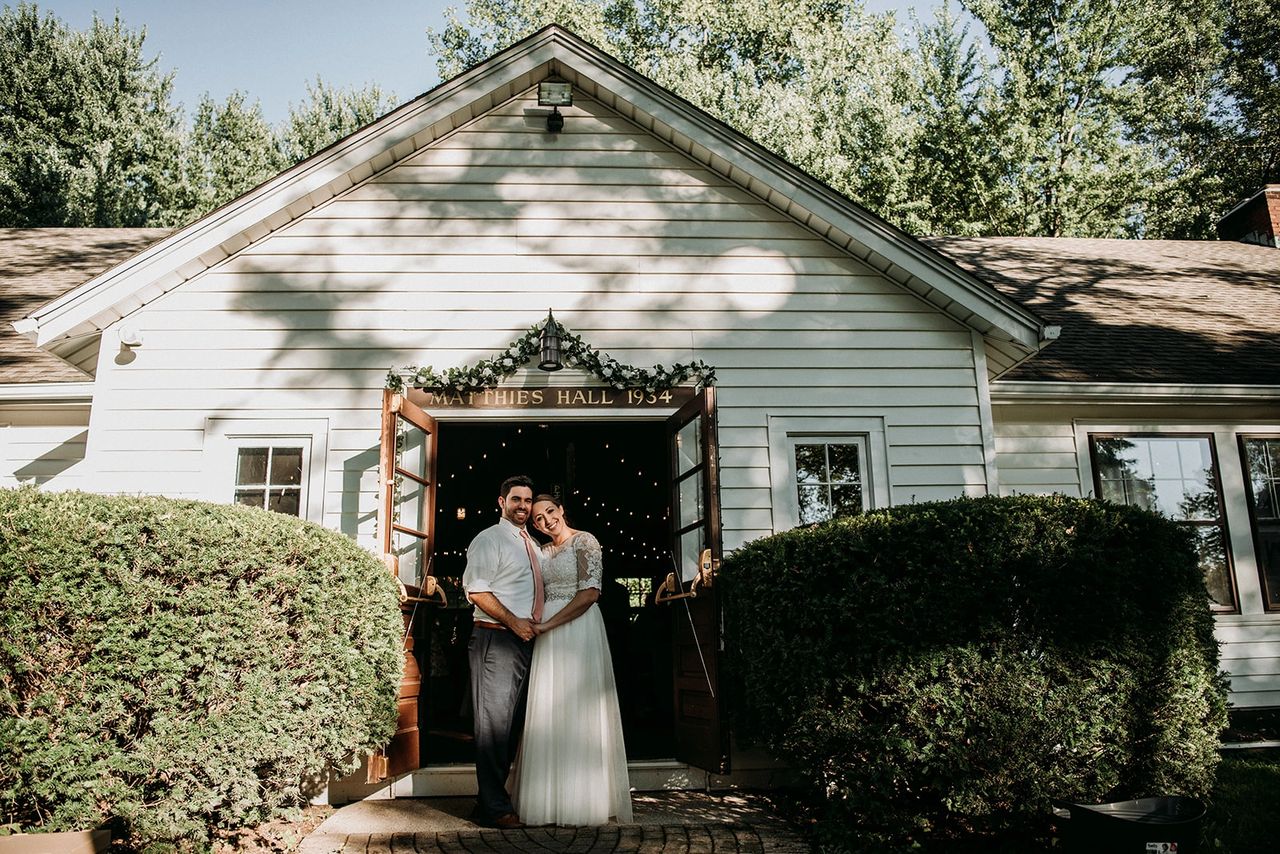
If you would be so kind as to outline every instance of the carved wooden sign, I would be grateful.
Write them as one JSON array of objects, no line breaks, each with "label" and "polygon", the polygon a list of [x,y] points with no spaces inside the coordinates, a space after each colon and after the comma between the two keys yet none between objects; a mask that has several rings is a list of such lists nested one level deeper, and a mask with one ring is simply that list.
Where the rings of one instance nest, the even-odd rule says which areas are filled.
[{"label": "carved wooden sign", "polygon": [[621,408],[644,409],[676,409],[693,398],[696,390],[691,387],[678,387],[658,392],[649,392],[642,389],[619,389],[600,387],[548,387],[544,388],[499,388],[470,392],[462,392],[449,390],[415,389],[409,394],[413,403],[427,410],[472,409],[613,409]]}]

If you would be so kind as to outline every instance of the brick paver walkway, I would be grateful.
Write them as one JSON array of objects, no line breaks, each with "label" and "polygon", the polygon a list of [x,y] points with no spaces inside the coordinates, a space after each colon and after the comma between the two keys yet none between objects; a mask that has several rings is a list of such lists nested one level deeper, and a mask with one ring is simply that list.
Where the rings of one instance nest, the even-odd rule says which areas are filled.
[{"label": "brick paver walkway", "polygon": [[347,854],[406,854],[413,851],[428,854],[510,854],[517,852],[557,852],[561,854],[605,854],[728,854],[733,851],[754,854],[806,854],[811,850],[796,833],[783,824],[770,822],[762,825],[725,824],[648,826],[640,825],[615,825],[587,828],[534,828],[510,831],[490,830],[470,830],[434,833],[358,834],[347,836],[337,850]]},{"label": "brick paver walkway", "polygon": [[302,842],[297,854],[410,854],[508,854],[530,852],[537,854],[752,854],[809,854],[810,849],[798,832],[778,816],[767,800],[744,794],[677,791],[633,793],[634,824],[576,828],[542,827],[508,831],[479,828],[466,818],[474,807],[474,798],[402,799],[360,802],[338,810]]}]

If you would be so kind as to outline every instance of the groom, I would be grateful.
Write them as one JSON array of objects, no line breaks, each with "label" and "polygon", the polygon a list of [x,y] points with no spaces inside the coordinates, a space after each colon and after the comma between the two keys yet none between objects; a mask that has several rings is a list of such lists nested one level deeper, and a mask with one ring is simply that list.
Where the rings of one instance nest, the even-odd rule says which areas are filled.
[{"label": "groom", "polygon": [[501,513],[498,523],[477,534],[468,548],[463,585],[468,600],[476,606],[469,650],[478,790],[477,816],[481,822],[507,830],[524,826],[515,812],[505,785],[523,729],[526,693],[525,688],[532,652],[535,624],[540,620],[543,602],[540,553],[525,528],[533,503],[533,483],[527,476],[513,476],[502,482],[498,502]]}]

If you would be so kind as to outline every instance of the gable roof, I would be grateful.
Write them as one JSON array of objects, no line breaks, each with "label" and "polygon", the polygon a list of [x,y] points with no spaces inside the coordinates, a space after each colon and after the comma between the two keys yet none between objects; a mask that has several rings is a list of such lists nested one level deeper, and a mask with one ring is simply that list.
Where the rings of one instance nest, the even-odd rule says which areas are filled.
[{"label": "gable roof", "polygon": [[942,258],[935,252],[717,120],[559,27],[549,26],[390,113],[71,292],[31,312],[14,326],[41,346],[59,352],[66,338],[94,333],[317,206],[547,78],[560,78],[767,202],[986,337],[988,361],[997,373],[1036,353],[1045,338],[1043,324],[1026,308]]},{"label": "gable roof", "polygon": [[1048,382],[1280,386],[1280,250],[1235,242],[1048,238],[942,238],[925,239],[938,251],[1033,310],[1048,322],[1062,326],[1061,338],[1037,356],[1010,371],[1000,380]]},{"label": "gable roof", "polygon": [[167,229],[101,229],[47,228],[43,229],[0,229],[0,384],[51,382],[81,382],[91,379],[86,373],[42,350],[13,331],[10,324],[104,271],[117,265],[169,234]]}]

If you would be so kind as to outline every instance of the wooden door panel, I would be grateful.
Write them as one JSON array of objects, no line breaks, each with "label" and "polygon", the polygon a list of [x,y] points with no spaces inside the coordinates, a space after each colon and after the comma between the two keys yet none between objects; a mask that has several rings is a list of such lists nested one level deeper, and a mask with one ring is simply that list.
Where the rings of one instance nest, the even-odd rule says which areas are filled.
[{"label": "wooden door panel", "polygon": [[[413,600],[400,603],[404,628],[404,671],[397,695],[398,728],[390,743],[369,760],[368,781],[372,783],[422,767],[421,722],[423,716],[422,679],[419,659],[424,611],[430,606],[418,600],[432,549],[436,459],[436,421],[401,395],[384,389],[380,457],[380,496],[378,516],[379,539],[383,560]],[[402,575],[402,556],[414,556],[415,567],[407,581]],[[406,504],[411,518],[405,518],[402,511],[406,509]]]},{"label": "wooden door panel", "polygon": [[[673,630],[673,676],[676,758],[713,773],[729,772],[728,728],[725,723],[726,709],[718,687],[718,672],[721,661],[721,621],[715,582],[708,586],[698,586],[696,595],[671,600]],[[719,506],[718,449],[716,432],[714,388],[702,389],[668,420],[672,493],[672,550],[682,591],[688,592],[697,573],[701,550],[709,548],[713,567],[718,567],[722,551]]]}]

